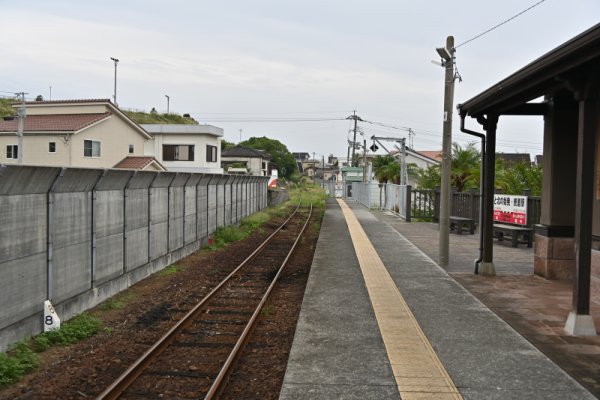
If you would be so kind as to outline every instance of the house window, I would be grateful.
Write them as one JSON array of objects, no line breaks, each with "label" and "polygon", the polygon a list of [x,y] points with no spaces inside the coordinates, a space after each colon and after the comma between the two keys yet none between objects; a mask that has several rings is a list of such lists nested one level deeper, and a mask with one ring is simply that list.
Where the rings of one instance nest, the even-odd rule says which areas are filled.
[{"label": "house window", "polygon": [[209,162],[217,162],[217,148],[216,146],[208,145],[206,147],[206,161]]},{"label": "house window", "polygon": [[18,145],[7,145],[6,148],[6,158],[9,159],[17,159],[18,157]]},{"label": "house window", "polygon": [[129,144],[128,150],[129,154],[134,154],[134,146],[133,144]]},{"label": "house window", "polygon": [[194,161],[194,145],[163,145],[163,161]]},{"label": "house window", "polygon": [[56,153],[56,142],[49,142],[49,146],[48,149],[49,153]]},{"label": "house window", "polygon": [[84,140],[84,157],[100,157],[101,155],[101,143],[98,141],[88,140]]}]

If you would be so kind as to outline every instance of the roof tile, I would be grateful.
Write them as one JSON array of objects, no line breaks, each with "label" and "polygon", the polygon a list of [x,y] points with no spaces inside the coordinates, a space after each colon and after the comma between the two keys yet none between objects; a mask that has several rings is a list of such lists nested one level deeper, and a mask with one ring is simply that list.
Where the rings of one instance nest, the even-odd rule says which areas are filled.
[{"label": "roof tile", "polygon": [[[111,116],[113,114],[107,111],[106,113],[90,114],[79,114],[35,115],[25,117],[24,132],[75,132]],[[11,120],[0,120],[0,132],[17,132],[18,128],[18,117]]]},{"label": "roof tile", "polygon": [[112,168],[123,169],[134,169],[141,170],[148,166],[154,161],[155,161],[160,165],[155,159],[154,157],[150,156],[127,156]]}]

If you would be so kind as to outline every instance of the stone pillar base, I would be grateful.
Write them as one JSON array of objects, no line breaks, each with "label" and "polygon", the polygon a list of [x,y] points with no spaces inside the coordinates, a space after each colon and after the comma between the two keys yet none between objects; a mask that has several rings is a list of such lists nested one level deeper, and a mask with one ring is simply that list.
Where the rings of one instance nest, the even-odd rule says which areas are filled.
[{"label": "stone pillar base", "polygon": [[480,275],[487,276],[494,276],[496,275],[495,268],[493,262],[483,262],[479,265],[481,266],[480,271]]},{"label": "stone pillar base", "polygon": [[570,237],[553,237],[538,233],[538,229],[536,229],[534,251],[534,273],[547,279],[572,279],[575,271],[575,261],[574,238]]},{"label": "stone pillar base", "polygon": [[590,315],[578,314],[574,311],[571,311],[569,315],[564,329],[568,334],[576,336],[597,336],[597,334],[593,318]]}]

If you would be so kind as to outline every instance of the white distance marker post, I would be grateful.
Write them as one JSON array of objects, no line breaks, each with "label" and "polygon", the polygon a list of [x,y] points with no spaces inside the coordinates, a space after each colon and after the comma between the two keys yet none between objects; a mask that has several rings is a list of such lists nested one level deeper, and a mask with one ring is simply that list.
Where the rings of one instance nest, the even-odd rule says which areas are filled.
[{"label": "white distance marker post", "polygon": [[60,329],[60,319],[57,314],[54,308],[48,299],[44,303],[44,319],[43,323],[44,327],[44,332]]}]

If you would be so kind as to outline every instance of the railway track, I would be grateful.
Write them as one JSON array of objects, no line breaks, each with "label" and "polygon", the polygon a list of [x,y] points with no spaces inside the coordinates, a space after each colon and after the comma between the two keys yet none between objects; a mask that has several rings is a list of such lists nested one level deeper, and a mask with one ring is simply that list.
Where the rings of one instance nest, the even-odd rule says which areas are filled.
[{"label": "railway track", "polygon": [[299,204],[289,218],[232,272],[137,360],[97,398],[104,399],[193,398],[213,399],[220,393],[226,383],[229,374],[266,302],[301,238],[312,215],[312,210],[301,210]]}]

